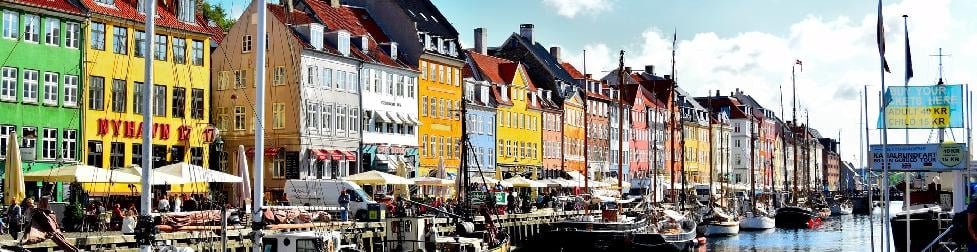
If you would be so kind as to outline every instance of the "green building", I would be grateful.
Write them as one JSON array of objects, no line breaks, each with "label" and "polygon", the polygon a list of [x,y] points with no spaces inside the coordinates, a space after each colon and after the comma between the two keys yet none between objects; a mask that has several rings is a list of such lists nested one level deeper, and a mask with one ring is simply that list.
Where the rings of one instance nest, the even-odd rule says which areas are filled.
[{"label": "green building", "polygon": [[[83,74],[83,47],[86,43],[82,36],[87,12],[74,0],[14,0],[0,2],[0,12],[2,12],[0,42],[0,158],[5,158],[8,151],[6,147],[10,134],[16,132],[21,142],[21,148],[34,148],[35,158],[32,162],[26,156],[23,166],[26,172],[48,169],[79,160],[80,126],[82,122],[80,110],[83,102],[78,100],[82,91],[81,78]],[[41,183],[27,182],[27,197],[39,195],[43,187]],[[56,200],[62,200],[64,186],[59,184],[55,186]],[[5,165],[0,161],[0,167]]]}]

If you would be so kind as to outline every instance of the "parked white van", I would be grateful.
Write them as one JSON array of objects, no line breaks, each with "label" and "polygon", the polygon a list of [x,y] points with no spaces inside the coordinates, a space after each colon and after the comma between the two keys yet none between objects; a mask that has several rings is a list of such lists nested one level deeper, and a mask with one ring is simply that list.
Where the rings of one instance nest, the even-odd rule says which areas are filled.
[{"label": "parked white van", "polygon": [[367,216],[368,205],[378,203],[365,193],[361,187],[349,181],[330,179],[291,179],[286,181],[285,188],[285,194],[288,199],[290,204],[294,206],[304,206],[302,205],[315,206],[339,207],[338,199],[341,191],[345,189],[350,197],[349,212],[356,219],[365,219]]}]

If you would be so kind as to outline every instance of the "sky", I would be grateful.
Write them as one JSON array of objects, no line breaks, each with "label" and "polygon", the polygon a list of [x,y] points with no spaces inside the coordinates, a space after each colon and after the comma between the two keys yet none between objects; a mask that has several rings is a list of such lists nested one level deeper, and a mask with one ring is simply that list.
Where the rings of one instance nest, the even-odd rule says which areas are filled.
[{"label": "sky", "polygon": [[[796,88],[799,121],[807,121],[825,137],[841,138],[842,159],[858,164],[861,142],[860,110],[863,87],[868,88],[871,125],[870,139],[873,144],[880,142],[879,130],[874,129],[881,80],[878,48],[876,42],[877,0],[823,0],[819,1],[753,0],[730,1],[718,0],[501,0],[484,1],[463,0],[432,0],[460,33],[462,45],[471,48],[474,28],[487,27],[490,46],[498,46],[524,23],[534,24],[536,40],[546,46],[561,46],[563,60],[581,67],[586,49],[587,71],[599,77],[616,66],[618,51],[625,50],[625,65],[641,70],[646,65],[655,65],[657,75],[671,72],[672,35],[677,37],[675,70],[679,85],[695,96],[702,96],[719,91],[726,95],[737,89],[755,97],[766,108],[779,112],[782,98],[787,119],[791,119],[792,67],[796,59],[803,61],[803,70],[796,69]],[[883,16],[887,49],[886,56],[892,71],[884,75],[887,85],[903,85],[905,70],[905,30],[902,15],[908,15],[908,27],[915,77],[909,81],[909,85],[932,85],[939,79],[938,57],[931,57],[941,48],[951,56],[943,58],[945,82],[949,84],[966,84],[977,77],[977,60],[977,18],[969,13],[977,13],[977,1],[925,0],[904,0],[900,1],[883,1]],[[908,133],[912,143],[936,142],[933,130],[913,130]],[[240,0],[208,0],[218,2],[237,17],[247,2]],[[905,130],[889,130],[889,143],[906,143]],[[958,129],[946,135],[949,141],[965,142],[963,131]]]}]

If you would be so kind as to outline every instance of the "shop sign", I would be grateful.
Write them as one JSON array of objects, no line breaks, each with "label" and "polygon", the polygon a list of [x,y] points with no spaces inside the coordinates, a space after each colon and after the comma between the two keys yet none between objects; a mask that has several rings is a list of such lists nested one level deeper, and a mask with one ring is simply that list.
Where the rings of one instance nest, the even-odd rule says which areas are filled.
[{"label": "shop sign", "polygon": [[[143,122],[109,119],[97,119],[97,136],[107,136],[138,139],[142,137]],[[162,123],[153,123],[152,139],[168,140],[174,137],[170,124]],[[182,125],[176,128],[175,137],[180,141],[188,141],[192,130],[192,126],[186,125]]]}]

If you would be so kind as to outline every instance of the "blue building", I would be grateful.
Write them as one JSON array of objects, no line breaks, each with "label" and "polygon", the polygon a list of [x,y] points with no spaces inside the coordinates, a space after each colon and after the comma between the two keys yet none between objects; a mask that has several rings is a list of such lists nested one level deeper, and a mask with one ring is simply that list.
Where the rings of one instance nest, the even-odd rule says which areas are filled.
[{"label": "blue building", "polygon": [[495,125],[496,115],[496,107],[495,98],[491,88],[491,83],[484,81],[478,81],[466,76],[464,89],[465,93],[466,125],[466,129],[471,147],[468,151],[467,163],[470,168],[469,171],[479,171],[483,174],[474,173],[468,174],[472,176],[478,176],[483,175],[490,178],[495,178],[496,166],[495,144],[496,140],[496,129]]}]

